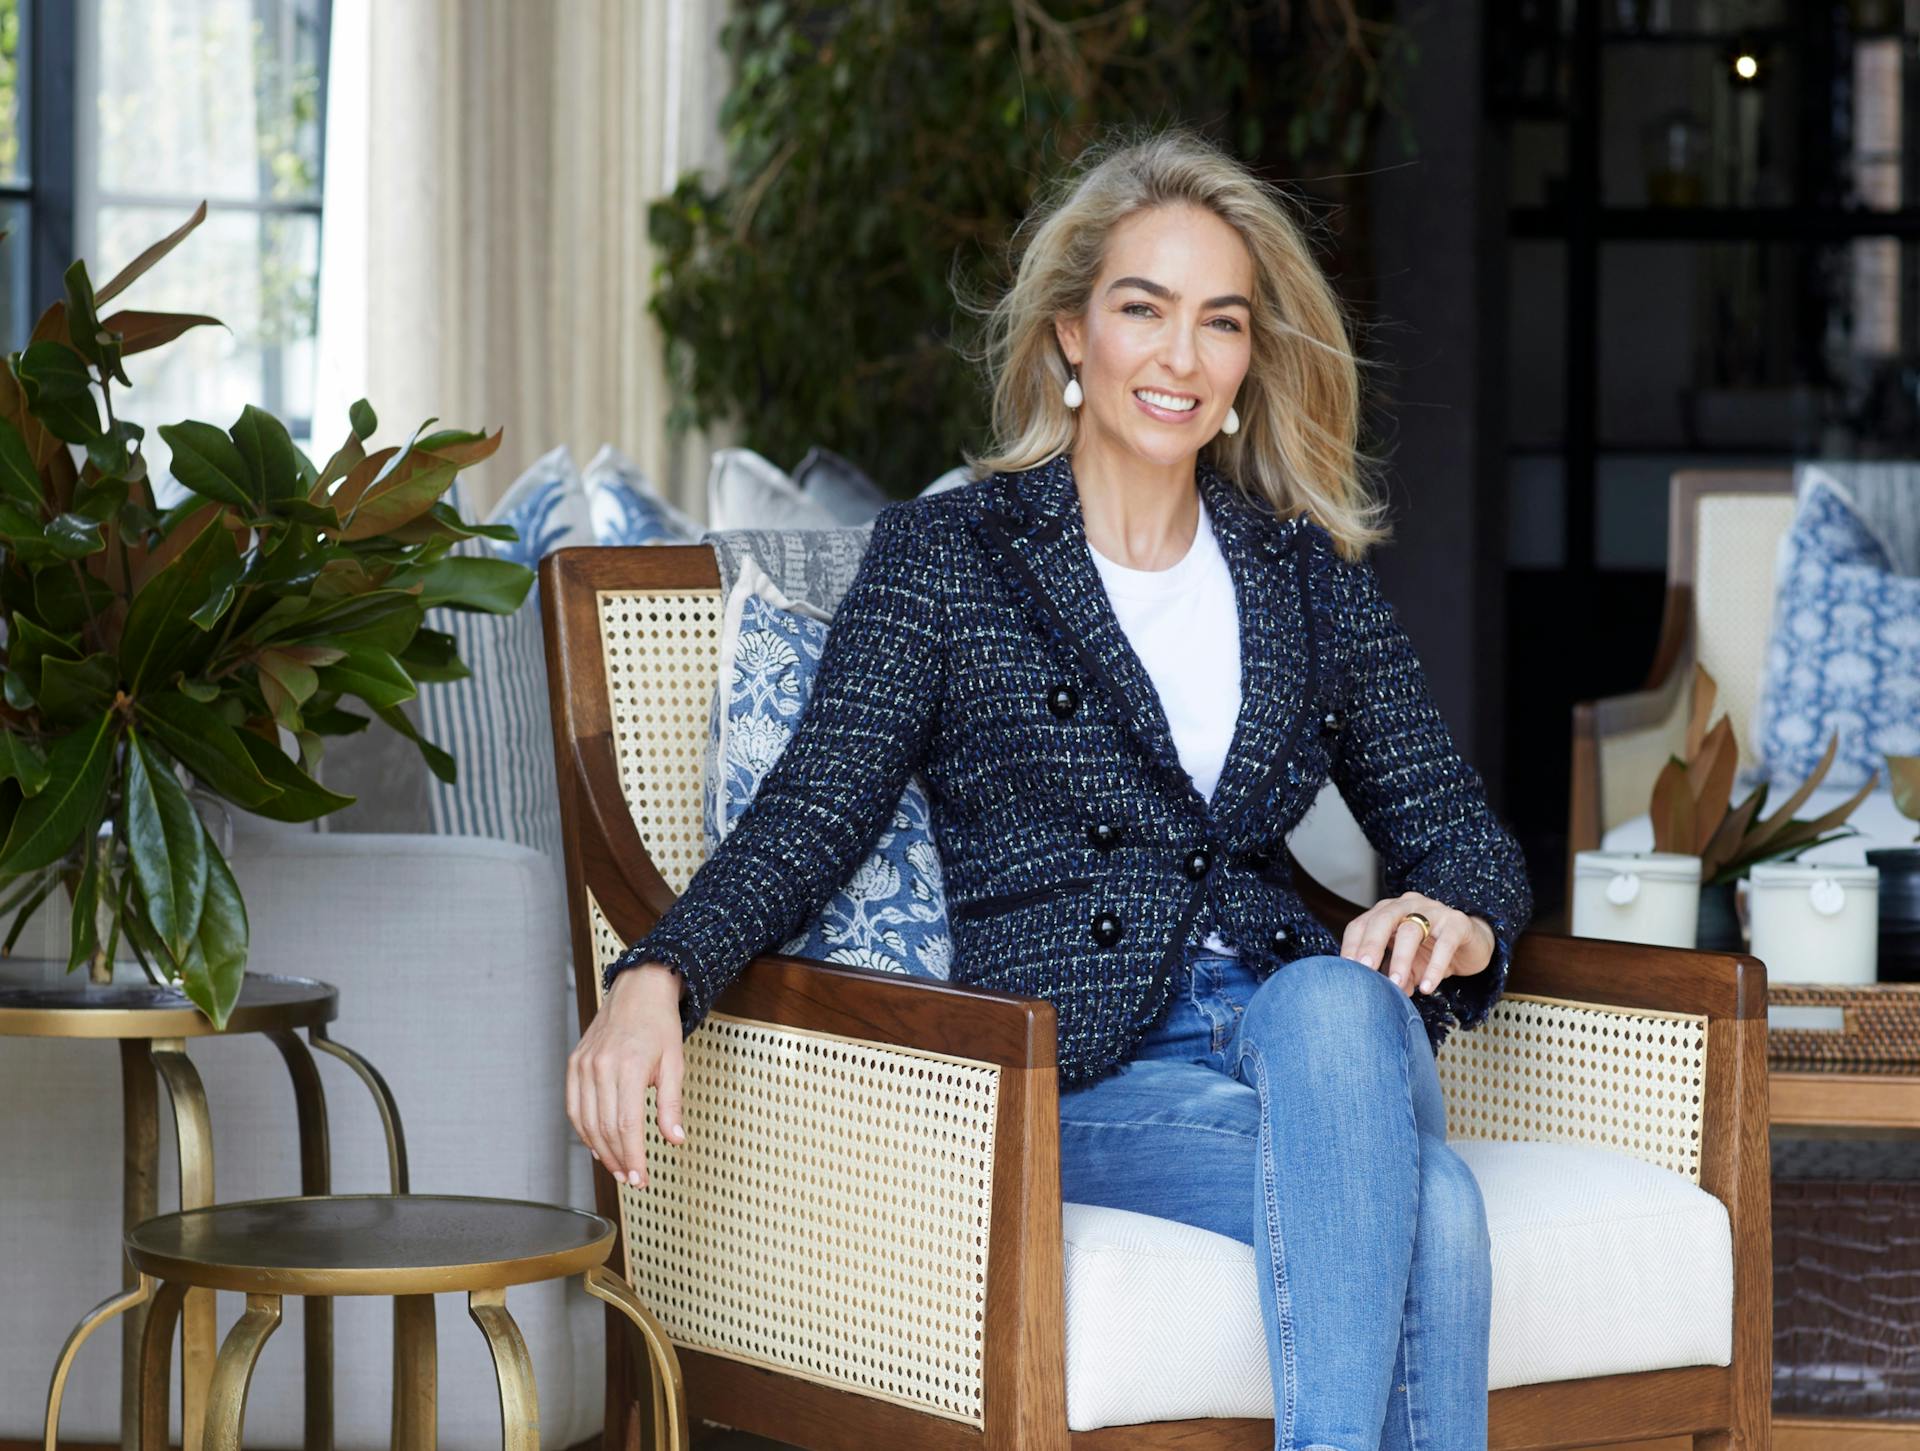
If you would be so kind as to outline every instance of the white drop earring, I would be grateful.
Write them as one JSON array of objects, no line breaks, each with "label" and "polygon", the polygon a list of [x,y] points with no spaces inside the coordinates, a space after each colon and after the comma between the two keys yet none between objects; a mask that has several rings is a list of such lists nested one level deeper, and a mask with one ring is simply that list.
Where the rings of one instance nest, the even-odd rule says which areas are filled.
[{"label": "white drop earring", "polygon": [[1221,425],[1221,432],[1227,435],[1232,435],[1238,433],[1240,426],[1240,419],[1236,409],[1231,404],[1228,412]]},{"label": "white drop earring", "polygon": [[1084,401],[1084,393],[1077,375],[1077,365],[1073,366],[1073,374],[1063,392],[1063,400],[1067,408],[1077,410]]}]

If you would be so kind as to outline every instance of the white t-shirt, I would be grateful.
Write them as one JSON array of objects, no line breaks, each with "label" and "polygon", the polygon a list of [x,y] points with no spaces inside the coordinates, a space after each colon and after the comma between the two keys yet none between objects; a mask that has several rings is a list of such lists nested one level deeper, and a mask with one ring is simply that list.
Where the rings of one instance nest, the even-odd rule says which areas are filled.
[{"label": "white t-shirt", "polygon": [[[1142,570],[1121,565],[1088,544],[1118,620],[1151,679],[1168,718],[1180,760],[1204,798],[1212,798],[1238,718],[1241,695],[1240,647],[1237,606],[1231,577],[1202,500],[1194,539],[1182,560],[1163,570]],[[1214,932],[1204,942],[1208,950],[1237,956],[1237,950]]]}]

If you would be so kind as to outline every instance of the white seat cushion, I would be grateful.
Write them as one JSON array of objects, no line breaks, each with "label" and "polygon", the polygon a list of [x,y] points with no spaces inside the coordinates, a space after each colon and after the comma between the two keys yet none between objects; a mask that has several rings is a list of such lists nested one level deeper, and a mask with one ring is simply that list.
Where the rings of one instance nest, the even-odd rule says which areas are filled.
[{"label": "white seat cushion", "polygon": [[[1732,1323],[1732,1254],[1729,1221],[1722,1203],[1670,1170],[1609,1151],[1568,1145],[1460,1140],[1453,1143],[1480,1183],[1488,1212],[1494,1275],[1490,1388],[1671,1367],[1730,1363]],[[1069,1203],[1064,1207],[1067,1419],[1073,1431],[1152,1420],[1272,1416],[1272,1399],[1252,1248],[1220,1235],[1149,1215]]]}]

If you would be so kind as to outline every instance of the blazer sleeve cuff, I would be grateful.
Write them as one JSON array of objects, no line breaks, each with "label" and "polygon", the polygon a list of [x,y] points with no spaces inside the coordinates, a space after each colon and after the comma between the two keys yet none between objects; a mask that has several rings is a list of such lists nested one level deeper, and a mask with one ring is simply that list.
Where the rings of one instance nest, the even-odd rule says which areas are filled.
[{"label": "blazer sleeve cuff", "polygon": [[624,970],[649,962],[663,963],[682,979],[683,989],[679,1004],[683,1040],[695,1030],[706,1015],[717,992],[691,947],[666,933],[657,930],[641,937],[606,967],[602,985],[609,990],[615,977]]},{"label": "blazer sleeve cuff", "polygon": [[1493,952],[1486,966],[1479,973],[1448,978],[1441,983],[1435,994],[1459,1028],[1472,1028],[1485,1020],[1504,992],[1511,961],[1512,946],[1517,934],[1513,924],[1498,913],[1468,904],[1460,909],[1470,914],[1483,917],[1492,925],[1494,940]]}]

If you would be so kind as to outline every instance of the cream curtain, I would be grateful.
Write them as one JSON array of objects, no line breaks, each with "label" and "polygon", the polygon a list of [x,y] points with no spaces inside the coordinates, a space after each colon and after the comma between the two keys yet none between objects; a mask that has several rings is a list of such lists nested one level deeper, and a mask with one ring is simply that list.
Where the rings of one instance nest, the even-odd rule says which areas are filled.
[{"label": "cream curtain", "polygon": [[463,476],[471,511],[487,508],[530,460],[564,442],[582,465],[602,442],[618,444],[679,505],[704,520],[706,458],[730,438],[691,436],[675,447],[665,428],[671,399],[660,334],[646,310],[654,258],[646,237],[646,207],[684,171],[722,164],[717,114],[729,77],[718,37],[726,0],[334,0],[316,406],[316,447],[326,451],[345,434],[346,405],[366,395],[380,414],[382,441],[395,441],[431,415],[447,426],[505,428],[503,451],[488,465]]}]

